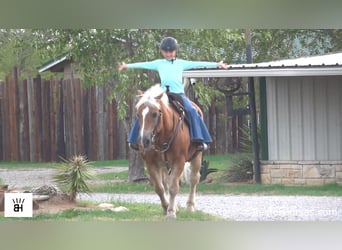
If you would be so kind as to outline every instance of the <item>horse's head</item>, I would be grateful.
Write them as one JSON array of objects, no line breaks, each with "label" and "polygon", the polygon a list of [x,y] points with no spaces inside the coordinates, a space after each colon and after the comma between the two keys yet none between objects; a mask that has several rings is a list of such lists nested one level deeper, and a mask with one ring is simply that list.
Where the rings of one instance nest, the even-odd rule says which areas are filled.
[{"label": "horse's head", "polygon": [[161,126],[162,112],[162,107],[168,104],[168,100],[167,96],[158,84],[152,87],[140,96],[140,99],[136,105],[137,113],[139,120],[140,129],[139,130],[139,146],[143,151],[152,149],[156,134],[159,132]]}]

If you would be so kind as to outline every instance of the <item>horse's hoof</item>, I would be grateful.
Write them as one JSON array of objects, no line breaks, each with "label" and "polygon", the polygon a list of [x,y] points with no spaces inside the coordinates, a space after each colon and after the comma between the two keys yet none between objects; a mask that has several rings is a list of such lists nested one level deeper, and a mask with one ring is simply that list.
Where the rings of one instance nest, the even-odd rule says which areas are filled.
[{"label": "horse's hoof", "polygon": [[190,212],[195,212],[195,207],[193,206],[188,206],[186,210]]},{"label": "horse's hoof", "polygon": [[187,202],[187,205],[186,210],[190,212],[194,212],[195,210],[195,206],[194,202]]},{"label": "horse's hoof", "polygon": [[174,213],[169,213],[166,215],[166,219],[169,220],[175,220],[176,218],[176,214]]}]

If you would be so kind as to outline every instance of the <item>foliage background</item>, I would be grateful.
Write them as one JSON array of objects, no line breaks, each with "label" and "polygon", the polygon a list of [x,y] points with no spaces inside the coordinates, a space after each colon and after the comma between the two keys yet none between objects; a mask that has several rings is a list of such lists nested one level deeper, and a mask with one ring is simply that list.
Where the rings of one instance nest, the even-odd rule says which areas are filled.
[{"label": "foliage background", "polygon": [[[123,73],[117,71],[118,65],[123,61],[128,63],[153,60],[161,57],[159,50],[159,41],[166,36],[174,36],[179,42],[180,46],[178,57],[190,60],[218,61],[223,60],[229,64],[245,62],[245,29],[239,29],[0,29],[0,80],[9,74],[14,66],[18,67],[19,77],[34,77],[37,73],[37,68],[45,62],[56,58],[64,53],[68,53],[69,58],[80,63],[81,74],[84,78],[85,86],[106,84],[112,87],[108,98],[115,98],[119,103],[118,107],[121,117],[126,117],[127,103],[134,96],[136,88],[145,88],[153,82],[159,82],[158,75],[152,72],[137,70],[128,70]],[[342,31],[330,29],[325,30],[295,29],[251,29],[254,62],[258,62],[304,56],[315,55],[342,50]],[[206,109],[219,93],[215,89],[214,80],[210,80],[205,88],[196,88],[196,96]]]}]

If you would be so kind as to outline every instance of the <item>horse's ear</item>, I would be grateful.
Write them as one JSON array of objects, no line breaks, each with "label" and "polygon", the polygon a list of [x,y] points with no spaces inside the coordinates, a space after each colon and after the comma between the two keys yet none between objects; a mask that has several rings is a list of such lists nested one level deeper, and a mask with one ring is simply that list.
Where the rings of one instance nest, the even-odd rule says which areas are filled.
[{"label": "horse's ear", "polygon": [[163,91],[162,93],[155,97],[155,99],[160,100],[162,97],[164,93]]},{"label": "horse's ear", "polygon": [[144,92],[141,90],[137,90],[137,97],[139,97],[139,98],[143,96]]}]

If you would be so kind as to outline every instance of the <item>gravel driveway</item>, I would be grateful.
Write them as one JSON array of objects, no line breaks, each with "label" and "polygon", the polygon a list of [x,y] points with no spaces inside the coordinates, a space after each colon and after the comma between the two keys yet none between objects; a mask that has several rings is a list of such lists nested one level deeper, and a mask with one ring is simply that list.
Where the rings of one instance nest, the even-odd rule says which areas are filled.
[{"label": "gravel driveway", "polygon": [[[308,196],[276,196],[246,195],[210,195],[198,194],[196,198],[196,206],[198,210],[230,220],[243,221],[342,221],[342,197]],[[14,170],[0,169],[0,176],[4,183],[12,187],[19,188],[31,186],[36,187],[46,184],[53,184],[52,177],[54,173],[54,169],[36,169]],[[78,199],[83,200],[89,200],[101,202],[118,201],[148,203],[160,203],[156,194],[104,194],[94,193],[90,195],[83,194],[79,195]],[[99,173],[121,171],[128,168],[106,167],[97,170]],[[187,195],[181,194],[177,196],[177,200],[180,207],[185,207]]]},{"label": "gravel driveway", "polygon": [[[342,221],[342,197],[306,196],[271,196],[249,195],[210,195],[198,194],[196,197],[196,208],[206,213],[218,216],[229,220],[240,221]],[[160,204],[159,199],[156,194],[98,194],[84,195],[78,197],[82,200],[90,200],[102,202],[118,201],[148,203],[155,203]],[[185,207],[187,195],[181,193],[177,198],[179,207]]]}]

